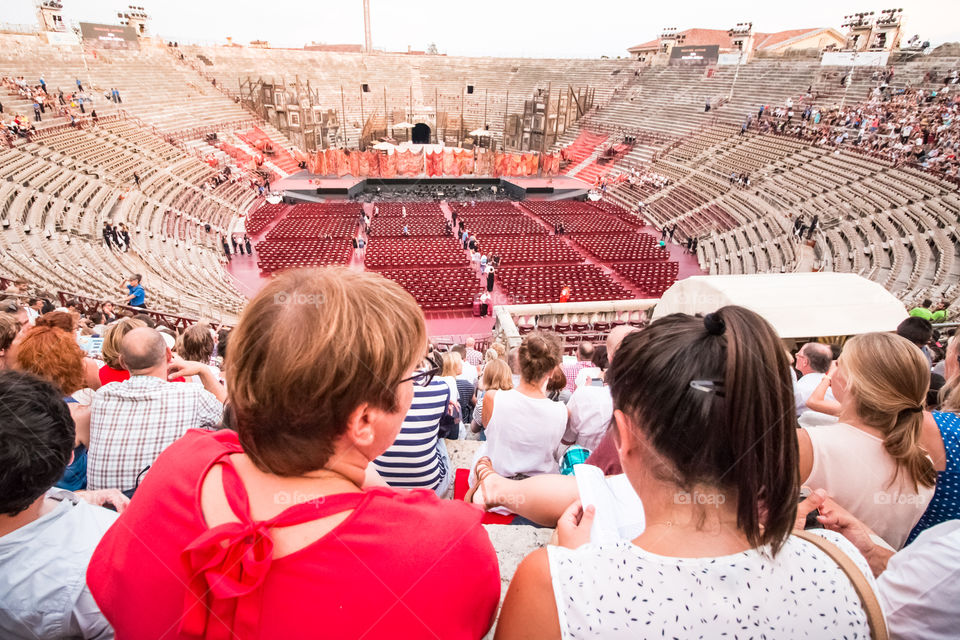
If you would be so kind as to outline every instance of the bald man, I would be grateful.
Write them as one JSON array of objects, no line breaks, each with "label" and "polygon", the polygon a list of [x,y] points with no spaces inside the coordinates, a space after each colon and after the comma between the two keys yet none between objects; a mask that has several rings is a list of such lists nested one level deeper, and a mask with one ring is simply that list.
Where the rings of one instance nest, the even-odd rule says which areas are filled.
[{"label": "bald man", "polygon": [[[185,361],[171,354],[159,332],[149,327],[139,327],[129,332],[120,343],[120,364],[130,372],[130,378],[122,382],[112,382],[98,389],[91,405],[90,440],[87,471],[88,489],[116,488],[130,495],[142,479],[143,475],[162,451],[190,429],[216,427],[221,419],[226,392],[207,367],[200,363]],[[170,377],[199,376],[202,384],[169,382]]]},{"label": "bald man", "polygon": [[[832,363],[832,351],[829,345],[814,342],[810,342],[803,345],[798,352],[795,359],[796,368],[800,372],[801,376],[795,384],[795,393],[797,416],[803,416],[805,424],[811,425],[832,423],[837,421],[837,417],[809,410],[806,405],[807,400],[817,387],[825,375],[829,370]],[[824,399],[836,401],[831,389],[828,389]]]},{"label": "bald man", "polygon": [[[562,447],[576,444],[592,451],[597,448],[607,431],[613,415],[613,402],[609,387],[601,380],[589,381],[576,389],[567,403],[568,415],[567,429],[562,439]],[[626,325],[622,325],[612,329],[606,339],[607,356],[611,365],[620,345],[625,337],[639,329]]]}]

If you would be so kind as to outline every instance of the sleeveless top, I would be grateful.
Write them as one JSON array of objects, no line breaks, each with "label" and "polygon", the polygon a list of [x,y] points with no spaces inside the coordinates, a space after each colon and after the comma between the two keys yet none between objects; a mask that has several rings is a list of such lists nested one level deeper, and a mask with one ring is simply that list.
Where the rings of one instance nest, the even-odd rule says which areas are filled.
[{"label": "sleeveless top", "polygon": [[[236,432],[191,430],[161,454],[116,526],[109,529],[92,557],[86,580],[100,608],[120,638],[296,639],[322,637],[392,638],[401,637],[481,638],[490,627],[499,601],[500,581],[496,554],[480,521],[483,512],[471,505],[442,501],[426,490],[398,491],[382,487],[356,493],[330,495],[293,505],[268,521],[252,520],[246,491],[228,456],[242,451]],[[319,539],[288,555],[273,559],[271,529],[311,521],[352,509],[346,519]],[[200,504],[200,488],[208,470],[221,464],[224,492],[237,521],[207,527]]]},{"label": "sleeveless top", "polygon": [[931,412],[941,434],[946,454],[946,465],[943,471],[938,472],[934,496],[919,521],[910,533],[907,544],[911,543],[923,530],[948,520],[960,519],[960,415],[946,412]]},{"label": "sleeveless top", "polygon": [[[608,544],[586,544],[574,550],[548,545],[547,549],[553,591],[563,640],[592,638],[606,640],[645,638],[765,638],[807,640],[817,638],[870,639],[867,617],[851,581],[834,560],[810,542],[791,535],[774,559],[758,548],[721,557],[679,558],[653,554],[627,540]],[[815,530],[850,555],[876,591],[876,584],[866,561],[842,535],[827,530]]]},{"label": "sleeveless top", "polygon": [[934,487],[918,486],[914,489],[913,482],[884,448],[882,439],[845,423],[805,428],[813,447],[813,466],[809,477],[804,484],[815,490],[822,488],[841,505],[863,522],[895,549],[901,548],[933,497]]},{"label": "sleeveless top", "polygon": [[486,453],[490,458],[497,473],[505,477],[511,477],[519,474],[534,475],[559,472],[558,462],[554,458],[554,453],[561,441],[565,431],[567,418],[566,408],[563,404],[544,398],[531,398],[513,389],[497,391],[493,398],[494,406],[492,415],[486,427],[487,446]]}]

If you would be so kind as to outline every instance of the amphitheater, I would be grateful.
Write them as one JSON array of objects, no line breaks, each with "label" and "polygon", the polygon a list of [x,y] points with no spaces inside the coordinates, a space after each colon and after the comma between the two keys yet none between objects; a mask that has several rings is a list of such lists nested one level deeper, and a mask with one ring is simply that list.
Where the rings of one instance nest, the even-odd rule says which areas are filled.
[{"label": "amphitheater", "polygon": [[[97,123],[85,112],[73,126],[66,118],[46,114],[29,137],[10,136],[0,148],[0,282],[22,280],[47,291],[91,304],[120,298],[120,283],[132,273],[144,274],[149,309],[160,320],[178,328],[205,318],[232,327],[257,284],[283,268],[336,264],[376,270],[406,286],[424,309],[435,344],[452,344],[472,335],[485,344],[509,323],[521,334],[539,325],[563,333],[569,354],[581,340],[600,340],[617,323],[645,324],[648,310],[674,281],[693,275],[753,274],[825,271],[854,273],[880,284],[909,307],[926,298],[945,302],[952,317],[960,311],[960,187],[955,177],[817,140],[740,128],[747,116],[794,101],[821,110],[868,101],[877,81],[877,67],[857,67],[845,88],[839,81],[845,70],[805,58],[757,58],[705,74],[703,68],[643,65],[632,59],[471,58],[442,55],[373,54],[177,44],[143,37],[135,50],[105,50],[49,43],[41,33],[0,33],[0,77],[44,78],[48,88],[72,92],[79,78],[93,99]],[[474,203],[437,197],[435,202],[359,202],[342,196],[270,203],[250,181],[268,176],[273,186],[303,179],[301,160],[310,154],[246,105],[240,87],[248,79],[309,83],[315,103],[341,113],[340,146],[356,150],[372,117],[389,129],[409,115],[440,111],[442,98],[458,112],[458,134],[436,142],[455,148],[469,130],[484,129],[488,144],[504,149],[505,123],[539,91],[554,87],[591,87],[594,104],[542,152],[563,152],[565,160],[553,182],[569,178],[601,192],[600,200],[498,199]],[[475,318],[471,310],[485,283],[463,246],[444,229],[457,213],[485,253],[500,256],[492,304],[500,308],[496,321]],[[960,59],[943,55],[891,56],[892,87],[936,91]],[[490,525],[506,581],[524,552],[546,541],[550,531]],[[119,252],[103,245],[103,224],[128,224],[132,237],[130,251]],[[8,86],[0,88],[3,116],[33,113],[32,103]],[[225,237],[250,235],[256,255],[223,255]],[[523,306],[555,303],[564,285],[572,285],[571,306],[543,315]],[[450,444],[455,467],[468,467],[476,442]],[[792,233],[797,216],[818,217],[819,225],[807,239]],[[365,215],[374,216],[365,250],[351,245]],[[613,178],[632,174],[660,176],[664,184]],[[234,177],[212,187],[208,183],[226,167]],[[734,186],[730,174],[750,175],[749,188]],[[103,94],[118,88],[123,103],[105,100]],[[684,251],[687,238],[697,240],[695,252]],[[469,83],[473,97],[465,101],[461,91]]]}]

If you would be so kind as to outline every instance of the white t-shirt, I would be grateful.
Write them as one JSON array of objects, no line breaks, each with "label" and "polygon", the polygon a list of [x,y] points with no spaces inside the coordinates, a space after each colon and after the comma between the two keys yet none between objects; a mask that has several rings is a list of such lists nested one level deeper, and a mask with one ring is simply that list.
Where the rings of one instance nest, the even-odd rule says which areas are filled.
[{"label": "white t-shirt", "polygon": [[[547,546],[552,586],[562,635],[565,640],[592,638],[607,640],[643,638],[767,638],[805,640],[824,638],[870,638],[868,622],[860,600],[849,578],[831,558],[810,542],[791,536],[773,560],[756,549],[722,557],[676,558],[650,553],[629,541],[601,545],[587,544],[574,550],[553,546]],[[853,546],[838,533],[822,530],[816,531],[848,553],[876,590],[875,582],[866,561]]]},{"label": "white t-shirt", "polygon": [[951,640],[957,638],[960,625],[960,520],[949,520],[924,531],[908,546],[891,558],[886,569],[878,578],[879,598],[884,610],[891,638],[922,638],[926,640]]},{"label": "white t-shirt", "polygon": [[471,384],[476,385],[478,378],[478,368],[464,361],[462,372],[457,378],[469,381]]},{"label": "white t-shirt", "polygon": [[574,385],[576,390],[586,385],[588,378],[592,380],[602,378],[602,372],[601,368],[589,366],[581,369],[577,372]]},{"label": "white t-shirt", "polygon": [[588,385],[579,388],[573,393],[566,405],[569,413],[568,425],[563,439],[568,442],[572,442],[589,450],[594,451],[609,427],[613,414],[613,402],[609,387]]},{"label": "white t-shirt", "polygon": [[[811,372],[798,379],[794,384],[797,415],[798,417],[805,412],[809,411],[819,417],[828,418],[833,418],[832,422],[836,421],[834,416],[811,411],[807,407],[806,402],[824,377],[825,373]],[[825,400],[836,401],[831,389],[828,388],[825,395]]]},{"label": "white t-shirt", "polygon": [[490,457],[496,472],[505,477],[511,477],[518,474],[533,475],[558,472],[558,464],[554,457],[554,453],[564,434],[567,418],[565,405],[545,398],[531,398],[514,389],[503,391],[497,391],[493,397],[494,406],[492,415],[486,427],[486,454]]}]

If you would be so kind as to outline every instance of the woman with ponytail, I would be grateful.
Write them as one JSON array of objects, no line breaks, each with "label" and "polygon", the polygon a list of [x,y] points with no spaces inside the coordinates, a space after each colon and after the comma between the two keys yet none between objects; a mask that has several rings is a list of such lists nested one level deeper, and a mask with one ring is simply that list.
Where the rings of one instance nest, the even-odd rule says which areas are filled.
[{"label": "woman with ponytail", "polygon": [[[703,318],[676,314],[657,319],[648,328],[625,337],[605,377],[613,397],[615,444],[626,479],[642,501],[646,526],[638,537],[600,544],[589,542],[594,508],[576,502],[558,519],[558,544],[534,551],[519,565],[502,607],[496,638],[547,638],[734,637],[807,638],[869,637],[868,621],[854,587],[838,564],[814,543],[789,535],[795,523],[800,485],[795,403],[787,356],[774,329],[755,312],[729,305]],[[837,532],[820,532],[849,556],[872,585],[869,567],[857,550]],[[513,484],[542,481],[543,475]]]},{"label": "woman with ponytail", "polygon": [[891,333],[871,333],[853,337],[847,342],[835,367],[827,377],[841,407],[838,424],[800,429],[799,436],[801,478],[811,489],[822,489],[896,549],[902,547],[933,497],[937,472],[933,461],[922,444],[924,429],[924,402],[929,384],[929,365],[923,353],[906,339]]}]

